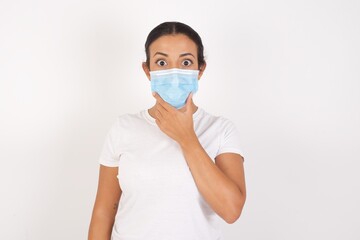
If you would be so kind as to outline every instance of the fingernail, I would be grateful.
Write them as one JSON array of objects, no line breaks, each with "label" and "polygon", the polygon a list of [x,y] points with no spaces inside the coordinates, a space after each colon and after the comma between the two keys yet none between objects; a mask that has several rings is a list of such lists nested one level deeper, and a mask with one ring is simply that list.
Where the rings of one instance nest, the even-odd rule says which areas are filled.
[{"label": "fingernail", "polygon": [[152,92],[152,95],[155,96],[155,92]]}]

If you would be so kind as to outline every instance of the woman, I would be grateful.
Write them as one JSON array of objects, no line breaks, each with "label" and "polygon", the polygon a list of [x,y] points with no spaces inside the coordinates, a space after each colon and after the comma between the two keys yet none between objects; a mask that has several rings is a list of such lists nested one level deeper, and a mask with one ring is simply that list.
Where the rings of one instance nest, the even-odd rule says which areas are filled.
[{"label": "woman", "polygon": [[206,67],[201,38],[191,27],[179,22],[165,22],[154,28],[149,34],[145,44],[146,60],[143,64],[143,70],[150,81],[153,94],[156,102],[153,107],[135,114],[127,114],[119,116],[107,135],[100,158],[100,168],[98,189],[89,229],[89,240],[145,240],[187,240],[194,239],[202,240],[223,239],[219,225],[222,220],[230,224],[235,222],[241,214],[246,198],[246,192],[240,136],[234,124],[227,119],[211,115],[201,108],[195,105],[192,96],[197,90],[197,84]]}]

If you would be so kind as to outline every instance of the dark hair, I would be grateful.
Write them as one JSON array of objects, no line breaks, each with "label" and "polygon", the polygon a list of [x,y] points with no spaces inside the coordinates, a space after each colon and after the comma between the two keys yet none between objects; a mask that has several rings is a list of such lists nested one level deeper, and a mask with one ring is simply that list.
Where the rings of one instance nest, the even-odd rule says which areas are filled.
[{"label": "dark hair", "polygon": [[164,22],[155,27],[149,34],[146,40],[145,44],[146,60],[146,64],[148,68],[150,67],[149,56],[149,46],[156,40],[161,37],[165,35],[168,35],[183,34],[190,38],[197,46],[197,50],[198,64],[199,68],[205,63],[204,54],[204,49],[201,38],[198,33],[189,26],[183,23],[179,22]]}]

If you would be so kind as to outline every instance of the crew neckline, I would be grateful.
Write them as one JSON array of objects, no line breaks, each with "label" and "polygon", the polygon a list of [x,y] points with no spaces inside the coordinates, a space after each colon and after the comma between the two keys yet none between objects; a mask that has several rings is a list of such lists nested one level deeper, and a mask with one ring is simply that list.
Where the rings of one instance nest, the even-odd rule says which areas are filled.
[{"label": "crew neckline", "polygon": [[[148,111],[148,109],[146,109],[142,111],[143,113],[143,115],[148,122],[154,125],[156,125],[156,119],[151,116]],[[200,114],[203,110],[202,108],[198,107],[196,111],[193,114],[193,120],[197,119]]]}]

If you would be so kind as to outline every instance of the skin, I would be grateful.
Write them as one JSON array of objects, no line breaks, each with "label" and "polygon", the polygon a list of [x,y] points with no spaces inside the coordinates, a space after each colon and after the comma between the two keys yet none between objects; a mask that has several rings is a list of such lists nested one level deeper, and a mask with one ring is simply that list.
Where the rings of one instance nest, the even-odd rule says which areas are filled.
[{"label": "skin", "polygon": [[[198,108],[195,104],[190,93],[184,107],[180,109],[176,109],[166,102],[157,94],[153,93],[156,102],[154,106],[148,109],[149,114],[155,119],[158,127],[166,134],[177,142],[181,148],[197,187],[205,200],[217,214],[229,224],[233,223],[240,217],[246,198],[246,190],[243,160],[241,155],[233,153],[224,153],[217,156],[214,163],[208,155],[200,143],[195,133],[192,115]],[[206,67],[206,63],[198,67],[197,48],[195,43],[185,35],[181,34],[163,36],[154,41],[149,47],[150,59],[150,63],[149,68],[145,62],[142,65],[144,72],[150,81],[150,71],[174,68],[200,70],[198,79],[199,81]],[[106,167],[100,164],[99,182],[98,189],[89,230],[89,240],[109,240],[117,209],[118,204],[122,193],[117,177],[118,171],[118,167]]]},{"label": "skin", "polygon": [[100,165],[99,173],[98,188],[88,233],[88,240],[110,240],[111,236],[112,229],[114,222],[117,209],[121,195],[122,191],[121,191],[117,177],[118,171],[118,167],[108,167]]},{"label": "skin", "polygon": [[[148,110],[150,115],[156,119],[156,123],[162,131],[177,142],[180,146],[198,189],[204,198],[214,211],[228,223],[233,223],[240,217],[246,198],[246,190],[243,159],[241,155],[234,153],[224,153],[217,156],[214,163],[200,143],[195,133],[192,114],[199,108],[194,103],[192,97],[192,92],[189,96],[184,107],[178,110],[163,100],[157,93],[152,93],[156,101],[154,106]],[[145,62],[142,68],[150,81],[150,71],[167,69],[171,68],[192,69],[199,69],[199,81],[207,65],[198,66],[197,51],[196,44],[189,38],[185,35],[181,34],[163,36],[152,43],[149,48],[150,62],[149,69]],[[193,64],[186,64],[189,59]]]}]

